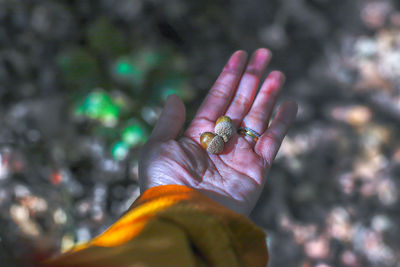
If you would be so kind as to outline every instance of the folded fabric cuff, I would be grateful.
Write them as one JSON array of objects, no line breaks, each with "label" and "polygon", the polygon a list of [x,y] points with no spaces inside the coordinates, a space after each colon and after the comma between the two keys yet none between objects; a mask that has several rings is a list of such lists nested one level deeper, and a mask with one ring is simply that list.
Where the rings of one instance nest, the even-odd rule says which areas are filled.
[{"label": "folded fabric cuff", "polygon": [[204,264],[214,266],[266,266],[268,259],[265,232],[244,216],[236,213],[219,204],[201,193],[188,187],[179,185],[165,185],[151,188],[147,190],[134,202],[126,213],[103,233],[85,244],[79,245],[69,252],[63,254],[47,262],[48,266],[89,266],[93,263],[97,266],[127,266],[135,262],[146,264],[143,266],[156,266],[161,263],[165,266],[197,266]]}]

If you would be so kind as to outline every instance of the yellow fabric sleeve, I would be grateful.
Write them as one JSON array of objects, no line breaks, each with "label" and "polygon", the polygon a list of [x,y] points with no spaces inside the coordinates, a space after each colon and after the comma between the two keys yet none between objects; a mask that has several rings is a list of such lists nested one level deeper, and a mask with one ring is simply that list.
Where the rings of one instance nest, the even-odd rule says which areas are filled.
[{"label": "yellow fabric sleeve", "polygon": [[141,266],[255,266],[267,266],[268,257],[265,235],[263,231],[245,217],[228,209],[193,189],[178,185],[166,185],[151,188],[146,191],[137,199],[123,216],[103,233],[87,243],[77,246],[71,251],[63,254],[46,262],[45,266]]}]

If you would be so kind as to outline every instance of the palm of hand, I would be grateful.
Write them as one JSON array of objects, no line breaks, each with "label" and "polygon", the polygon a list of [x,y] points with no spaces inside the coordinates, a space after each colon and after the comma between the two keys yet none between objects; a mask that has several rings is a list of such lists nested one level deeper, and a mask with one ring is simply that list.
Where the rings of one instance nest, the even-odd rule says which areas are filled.
[{"label": "palm of hand", "polygon": [[[262,188],[256,181],[262,181],[264,167],[262,158],[255,153],[251,144],[243,138],[237,135],[233,137],[225,146],[223,153],[216,155],[209,154],[199,144],[199,135],[191,137],[183,137],[177,141],[171,140],[161,143],[154,144],[142,154],[145,173],[142,174],[146,177],[151,177],[150,182],[146,187],[170,184],[181,184],[196,189],[217,200],[221,203],[241,213],[247,213],[256,201],[262,189]],[[213,127],[213,122],[204,121],[204,128],[209,128]]]},{"label": "palm of hand", "polygon": [[[270,127],[265,131],[273,107],[280,88],[283,82],[283,75],[277,72],[271,73],[264,83],[254,103],[252,103],[260,77],[266,66],[269,58],[269,52],[264,49],[259,49],[254,54],[243,75],[246,56],[241,50],[233,55],[199,110],[189,127],[181,138],[175,140],[185,120],[185,110],[183,104],[177,96],[170,96],[153,132],[147,144],[143,147],[139,167],[141,191],[154,186],[172,184],[180,184],[196,189],[237,212],[248,214],[254,206],[262,190],[267,172],[283,138],[297,111],[297,105],[290,103],[283,105]],[[260,132],[264,132],[256,144],[250,137],[245,137],[235,134],[225,145],[223,152],[217,155],[210,154],[199,145],[200,134],[207,131],[213,132],[216,118],[224,114],[229,115],[237,126],[245,125]],[[246,100],[242,101],[243,95],[247,95]],[[235,93],[240,96],[232,98]]]}]

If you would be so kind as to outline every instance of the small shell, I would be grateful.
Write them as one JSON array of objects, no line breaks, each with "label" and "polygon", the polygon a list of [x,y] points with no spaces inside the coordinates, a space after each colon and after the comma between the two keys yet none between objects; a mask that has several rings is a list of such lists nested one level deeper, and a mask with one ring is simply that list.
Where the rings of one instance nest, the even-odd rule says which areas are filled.
[{"label": "small shell", "polygon": [[216,135],[210,132],[205,132],[201,134],[200,138],[200,142],[201,146],[205,149],[207,149],[211,141]]},{"label": "small shell", "polygon": [[224,148],[224,142],[223,138],[217,135],[210,141],[210,142],[207,148],[207,152],[213,154],[218,154],[222,152]]},{"label": "small shell", "polygon": [[201,146],[206,149],[208,153],[215,154],[221,153],[224,147],[224,143],[223,138],[210,132],[206,132],[201,135],[200,140]]},{"label": "small shell", "polygon": [[230,118],[226,116],[221,116],[217,121],[216,125],[214,129],[215,133],[223,138],[224,142],[228,142],[229,138],[232,137],[235,131],[235,128]]},{"label": "small shell", "polygon": [[218,118],[216,122],[216,124],[220,123],[221,122],[228,122],[232,124],[232,121],[230,117],[226,116],[222,116]]}]

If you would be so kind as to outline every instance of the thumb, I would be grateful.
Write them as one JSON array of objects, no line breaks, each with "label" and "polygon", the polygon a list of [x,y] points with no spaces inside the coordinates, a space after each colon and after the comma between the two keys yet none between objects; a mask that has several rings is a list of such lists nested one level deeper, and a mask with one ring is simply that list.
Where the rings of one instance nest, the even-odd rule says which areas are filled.
[{"label": "thumb", "polygon": [[169,95],[167,99],[163,110],[149,138],[149,142],[150,141],[160,142],[175,139],[183,126],[185,119],[185,108],[183,103],[181,99],[176,95]]}]

